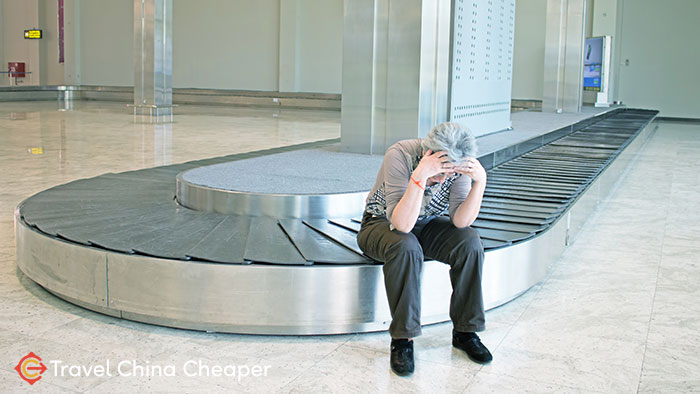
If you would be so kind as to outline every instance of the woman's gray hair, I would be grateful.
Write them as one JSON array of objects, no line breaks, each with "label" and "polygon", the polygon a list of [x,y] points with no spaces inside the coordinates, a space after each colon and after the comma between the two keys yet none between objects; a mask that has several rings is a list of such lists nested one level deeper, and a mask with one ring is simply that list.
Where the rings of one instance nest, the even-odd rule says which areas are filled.
[{"label": "woman's gray hair", "polygon": [[477,147],[476,140],[470,129],[456,122],[444,122],[434,127],[422,141],[422,147],[426,150],[432,150],[433,152],[442,151],[446,151],[450,159],[454,162],[460,162],[477,155]]}]

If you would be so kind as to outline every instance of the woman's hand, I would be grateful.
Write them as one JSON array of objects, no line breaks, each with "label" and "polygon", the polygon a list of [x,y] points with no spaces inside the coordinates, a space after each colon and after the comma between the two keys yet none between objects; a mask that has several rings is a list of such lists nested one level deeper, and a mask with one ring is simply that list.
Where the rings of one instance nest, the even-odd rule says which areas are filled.
[{"label": "woman's hand", "polygon": [[412,174],[419,180],[424,181],[433,176],[438,175],[452,175],[455,171],[454,166],[451,162],[449,157],[445,151],[433,152],[429,150],[425,152],[425,153],[419,164]]},{"label": "woman's hand", "polygon": [[475,158],[470,158],[463,164],[453,168],[456,172],[470,177],[477,183],[486,183],[487,175],[485,170],[479,161]]},{"label": "woman's hand", "polygon": [[482,202],[486,186],[486,181],[487,175],[485,170],[479,161],[475,158],[471,158],[461,165],[454,168],[456,172],[470,177],[474,182],[468,194],[466,199],[458,208],[455,212],[452,218],[452,223],[458,228],[463,228],[472,225],[478,216]]}]

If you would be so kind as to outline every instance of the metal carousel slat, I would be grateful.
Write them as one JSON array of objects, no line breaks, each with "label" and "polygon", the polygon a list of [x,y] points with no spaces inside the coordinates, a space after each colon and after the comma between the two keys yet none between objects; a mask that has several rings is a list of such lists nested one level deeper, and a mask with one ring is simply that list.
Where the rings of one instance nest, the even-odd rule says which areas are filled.
[{"label": "metal carousel slat", "polygon": [[555,182],[556,181],[549,181],[529,179],[523,177],[503,176],[498,176],[492,175],[488,177],[488,182],[489,182],[495,185],[513,185],[531,187],[535,188],[540,186],[547,188],[558,189],[572,191],[578,190],[581,186],[576,184]]},{"label": "metal carousel slat", "polygon": [[130,221],[126,221],[118,219],[112,220],[99,225],[95,224],[92,228],[93,231],[88,235],[86,240],[90,243],[107,249],[119,251],[126,253],[133,253],[133,246],[139,242],[143,242],[156,236],[156,231],[161,227],[172,221],[177,209],[170,206],[157,210],[153,210],[142,214],[138,216],[132,216]]},{"label": "metal carousel slat", "polygon": [[483,219],[477,218],[471,227],[478,228],[483,228],[501,230],[522,232],[535,234],[543,230],[546,226],[546,224],[535,225],[531,224],[515,223],[506,222],[495,220],[487,219]]},{"label": "metal carousel slat", "polygon": [[563,198],[554,198],[540,197],[528,196],[517,194],[495,193],[486,191],[483,195],[487,197],[500,198],[505,198],[522,202],[545,202],[550,203],[561,204],[567,200]]},{"label": "metal carousel slat", "polygon": [[31,211],[22,213],[22,217],[25,222],[31,225],[35,225],[38,222],[43,222],[52,220],[69,219],[81,214],[83,212],[84,212],[82,208],[76,208],[68,209],[64,207],[63,209],[58,209],[54,211],[45,210]]},{"label": "metal carousel slat", "polygon": [[344,246],[363,257],[364,255],[357,243],[357,239],[355,233],[344,228],[330,223],[325,219],[306,219],[302,221],[310,227]]},{"label": "metal carousel slat", "polygon": [[285,232],[307,261],[315,263],[342,264],[353,264],[368,263],[367,259],[349,250],[345,247],[341,246],[334,241],[304,224],[301,219],[280,219],[279,222]]},{"label": "metal carousel slat", "polygon": [[503,230],[483,228],[475,228],[481,237],[490,239],[495,240],[507,242],[515,242],[529,238],[534,234],[530,232],[525,233],[523,232],[519,232]]},{"label": "metal carousel slat", "polygon": [[493,209],[481,207],[483,208],[479,212],[486,214],[499,214],[507,216],[528,217],[530,218],[546,220],[551,218],[555,213],[548,214],[544,213],[530,212],[521,210],[517,211],[513,210]]},{"label": "metal carousel slat", "polygon": [[506,176],[529,177],[533,178],[537,180],[541,180],[551,182],[570,184],[579,184],[587,179],[587,177],[583,177],[571,176],[566,177],[561,175],[552,175],[539,173],[528,171],[504,170],[498,170],[494,171],[497,176]]},{"label": "metal carousel slat", "polygon": [[491,220],[510,223],[527,224],[539,226],[547,225],[552,220],[539,219],[522,216],[510,216],[495,214],[482,214],[480,213],[476,219]]},{"label": "metal carousel slat", "polygon": [[564,160],[557,160],[556,158],[544,159],[539,159],[526,156],[528,157],[521,157],[513,160],[512,163],[532,167],[554,167],[564,169],[582,169],[593,170],[599,168],[600,164],[588,161],[580,162],[575,162]]},{"label": "metal carousel slat", "polygon": [[250,217],[246,216],[228,215],[224,215],[224,220],[206,234],[196,245],[192,246],[190,250],[186,252],[187,256],[196,259],[215,262],[235,264],[241,264],[248,263],[244,258],[250,224]]},{"label": "metal carousel slat", "polygon": [[567,198],[576,193],[558,190],[544,189],[537,189],[515,186],[487,186],[486,190],[496,193],[522,193],[522,195],[557,197]]},{"label": "metal carousel slat", "polygon": [[498,167],[500,169],[509,169],[554,174],[572,175],[574,174],[586,176],[595,173],[597,169],[591,168],[585,169],[581,168],[567,167],[556,165],[537,165],[535,166],[523,163],[509,163]]},{"label": "metal carousel slat", "polygon": [[115,209],[107,209],[103,210],[98,207],[85,210],[80,221],[69,221],[58,224],[54,227],[47,230],[59,233],[61,237],[81,243],[90,243],[88,239],[104,233],[111,234],[123,231],[128,232],[130,228],[133,224],[139,224],[145,221],[162,218],[166,218],[174,207],[172,202],[167,202],[159,201],[155,204],[126,208],[122,211]]},{"label": "metal carousel slat", "polygon": [[514,201],[510,202],[505,202],[501,201],[497,202],[489,200],[484,200],[482,203],[482,208],[493,209],[498,209],[516,211],[520,211],[531,212],[541,214],[557,214],[561,211],[561,207],[552,208],[550,207],[541,207],[530,205],[526,203],[518,203]]},{"label": "metal carousel slat", "polygon": [[250,228],[244,254],[245,259],[253,262],[290,265],[306,265],[310,264],[300,253],[279,225],[277,219],[269,217],[251,217]]},{"label": "metal carousel slat", "polygon": [[154,232],[154,235],[160,234],[161,235],[143,242],[137,243],[132,248],[135,252],[153,256],[185,260],[190,258],[187,253],[205,237],[226,218],[222,215],[182,211],[177,213],[171,222]]},{"label": "metal carousel slat", "polygon": [[533,152],[522,158],[521,159],[556,162],[562,162],[574,164],[599,166],[607,160],[607,158],[601,159],[584,158],[569,156],[554,156],[547,154],[543,154],[539,152]]},{"label": "metal carousel slat", "polygon": [[358,222],[352,219],[342,218],[336,218],[332,219],[329,219],[329,223],[330,222],[334,224],[357,233],[360,231],[361,226],[361,222]]},{"label": "metal carousel slat", "polygon": [[545,174],[559,176],[574,176],[587,177],[596,173],[599,168],[593,168],[585,170],[577,170],[572,168],[556,167],[539,165],[535,166],[524,164],[514,164],[512,165],[506,165],[498,168],[499,170],[518,171],[522,171],[539,174]]},{"label": "metal carousel slat", "polygon": [[483,246],[485,250],[500,248],[508,246],[512,244],[511,242],[505,241],[492,240],[487,238],[483,238],[481,241]]},{"label": "metal carousel slat", "polygon": [[533,201],[524,202],[507,198],[491,197],[485,197],[483,201],[487,201],[490,203],[495,203],[516,204],[525,205],[531,207],[537,207],[547,209],[551,209],[556,210],[561,208],[561,204],[556,203]]},{"label": "metal carousel slat", "polygon": [[495,189],[504,189],[515,190],[534,191],[541,190],[547,192],[569,193],[568,194],[574,193],[580,189],[580,186],[571,185],[551,184],[547,185],[541,184],[533,184],[526,182],[520,182],[516,181],[510,182],[505,182],[497,180],[489,180],[490,186]]}]

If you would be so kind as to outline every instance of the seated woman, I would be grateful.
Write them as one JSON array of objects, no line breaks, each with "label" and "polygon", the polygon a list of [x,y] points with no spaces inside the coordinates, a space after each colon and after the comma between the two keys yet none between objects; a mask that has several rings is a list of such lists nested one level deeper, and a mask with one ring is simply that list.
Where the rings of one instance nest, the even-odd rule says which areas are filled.
[{"label": "seated woman", "polygon": [[453,290],[450,303],[450,317],[453,323],[453,346],[465,351],[472,360],[482,363],[490,362],[492,357],[475,332],[485,330],[485,319],[481,283],[484,252],[478,233],[470,227],[479,213],[487,178],[485,170],[476,158],[476,142],[471,130],[457,123],[445,122],[433,128],[425,138],[399,141],[387,150],[375,184],[368,197],[357,242],[365,254],[383,263],[386,290],[392,317],[390,328],[391,342],[391,369],[399,375],[410,375],[414,370],[412,338],[421,335],[421,304],[420,275],[424,259],[433,259],[449,264],[451,281]]}]

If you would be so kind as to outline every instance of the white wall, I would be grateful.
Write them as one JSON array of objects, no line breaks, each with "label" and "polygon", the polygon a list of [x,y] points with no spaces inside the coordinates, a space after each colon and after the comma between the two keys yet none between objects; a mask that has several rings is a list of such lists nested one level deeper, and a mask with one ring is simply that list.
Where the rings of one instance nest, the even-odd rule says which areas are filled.
[{"label": "white wall", "polygon": [[305,0],[301,2],[302,6],[297,27],[299,31],[298,49],[299,85],[299,91],[310,92],[341,93],[343,42],[343,0]]},{"label": "white wall", "polygon": [[173,88],[201,88],[276,91],[278,82],[279,41],[279,1],[241,0],[235,1],[219,0],[175,1],[173,7]]},{"label": "white wall", "polygon": [[300,92],[340,93],[342,81],[343,0],[280,0],[279,39],[278,90],[284,92]]},{"label": "white wall", "polygon": [[[173,11],[173,86],[177,88],[199,88],[274,91],[337,93],[341,91],[342,66],[343,0],[175,0]],[[58,63],[57,0],[0,0],[0,58],[5,69],[7,61],[24,61],[32,73],[32,84],[71,84],[121,86],[133,86],[133,0],[66,0],[65,19],[65,65]],[[23,40],[22,30],[36,26],[44,30],[44,39],[35,41]],[[282,32],[280,19],[291,20]],[[280,68],[292,70],[290,75],[282,75]],[[8,84],[8,79],[2,78],[0,84]]]},{"label": "white wall", "polygon": [[[332,93],[340,93],[342,60],[343,0],[175,0],[173,6],[173,88],[199,88],[274,91],[280,90],[280,64],[292,62],[296,68],[288,91]],[[80,5],[80,60],[81,84],[88,85],[133,86],[133,2],[122,0],[81,0]],[[280,1],[287,3],[295,2],[296,7],[289,7],[295,14],[291,32],[280,32]],[[296,39],[291,52],[280,49],[280,34],[290,34]],[[292,56],[282,60],[281,56]]]},{"label": "white wall", "polygon": [[128,86],[133,86],[133,1],[123,0],[88,0],[79,2],[80,53],[81,85]]},{"label": "white wall", "polygon": [[[58,63],[58,5],[56,0],[3,0],[0,4],[0,64],[5,72],[7,68],[7,62],[25,62],[27,70],[33,73],[24,80],[24,85],[58,85],[64,83],[64,64]],[[23,34],[24,30],[33,28],[41,29],[43,39],[33,40],[24,39]],[[9,79],[3,74],[0,85],[9,85]]]},{"label": "white wall", "polygon": [[81,63],[81,54],[80,17],[80,0],[64,0],[64,49],[65,53],[64,74],[64,84],[69,85],[81,85],[81,73],[80,69]]},{"label": "white wall", "polygon": [[[14,1],[4,1],[0,3],[3,18],[0,27],[2,34],[3,41],[1,43],[4,60],[2,66],[3,71],[7,71],[7,62],[25,62],[25,71],[33,73],[24,78],[24,85],[39,85],[41,76],[41,68],[39,56],[40,48],[42,44],[42,40],[27,40],[23,38],[23,33],[25,29],[30,29],[34,27],[41,28],[39,21],[38,8],[38,0]],[[9,85],[9,80],[6,74],[2,74],[2,85]]]},{"label": "white wall", "polygon": [[[619,97],[627,106],[659,109],[664,116],[700,118],[700,60],[700,53],[698,41],[700,34],[700,0],[671,0],[667,1],[647,0],[624,0],[622,7],[622,32],[619,62]],[[624,64],[629,59],[629,65]]]},{"label": "white wall", "polygon": [[542,100],[543,92],[545,37],[546,5],[547,0],[516,0],[513,76],[512,99]]}]

